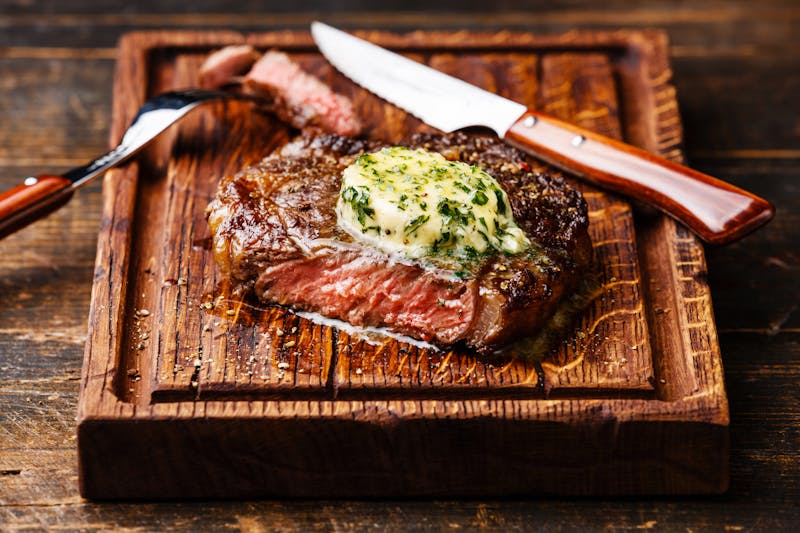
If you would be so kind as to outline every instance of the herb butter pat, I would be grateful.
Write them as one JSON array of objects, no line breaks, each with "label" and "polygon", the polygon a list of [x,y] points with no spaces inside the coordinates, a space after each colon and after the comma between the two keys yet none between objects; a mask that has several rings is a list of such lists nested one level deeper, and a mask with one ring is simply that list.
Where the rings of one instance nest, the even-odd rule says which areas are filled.
[{"label": "herb butter pat", "polygon": [[415,258],[432,255],[469,256],[479,253],[503,252],[512,254],[523,252],[531,243],[514,221],[506,194],[494,178],[476,166],[448,160],[440,154],[418,149],[414,150],[402,147],[389,147],[360,157],[343,172],[341,189],[336,208],[339,226],[358,240],[367,242],[388,253],[395,253]]}]

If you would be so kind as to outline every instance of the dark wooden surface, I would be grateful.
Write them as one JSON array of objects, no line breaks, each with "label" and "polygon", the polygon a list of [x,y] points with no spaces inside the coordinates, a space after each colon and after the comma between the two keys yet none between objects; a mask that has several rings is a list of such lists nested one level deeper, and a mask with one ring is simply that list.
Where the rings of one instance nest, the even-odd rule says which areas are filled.
[{"label": "dark wooden surface", "polygon": [[[157,140],[133,165],[108,172],[104,185],[101,224],[78,412],[80,494],[92,499],[196,497],[491,496],[530,494],[600,495],[721,493],[728,487],[728,408],[701,244],[665,216],[635,217],[628,201],[579,181],[587,202],[599,293],[537,365],[524,357],[485,361],[466,348],[438,353],[389,339],[376,346],[277,308],[258,308],[220,290],[216,266],[203,243],[209,233],[205,210],[221,175],[234,173],[286,141],[287,125],[240,102],[206,107]],[[528,32],[418,31],[402,34],[371,31],[364,36],[387,47],[409,50],[431,65],[574,123],[679,159],[682,136],[663,32],[651,31],[577,31],[538,37]],[[405,139],[424,125],[344,78],[315,51],[308,32],[161,31],[128,33],[120,44],[113,106],[112,135],[119,139],[146,96],[195,85],[202,59],[219,46],[246,41],[261,49],[278,48],[351,100],[368,136],[390,142]],[[529,165],[545,170],[544,164],[531,158]]]},{"label": "dark wooden surface", "polygon": [[800,93],[799,10],[794,2],[658,2],[636,7],[621,1],[591,2],[504,3],[502,12],[483,2],[452,2],[449,8],[398,2],[381,7],[369,2],[347,2],[334,9],[324,2],[287,4],[271,14],[253,2],[234,6],[206,1],[193,2],[191,15],[169,2],[120,3],[115,12],[105,3],[70,0],[61,2],[4,1],[0,15],[0,117],[0,186],[7,189],[29,175],[67,170],[106,150],[115,46],[119,34],[133,29],[226,27],[245,32],[306,25],[315,16],[346,27],[511,29],[549,33],[577,28],[660,27],[668,32],[689,161],[700,170],[725,178],[775,202],[779,214],[767,228],[730,247],[707,250],[709,278],[720,337],[731,415],[731,487],[726,495],[707,498],[617,500],[398,501],[182,503],[158,504],[89,504],[79,499],[76,480],[75,412],[101,203],[99,184],[83,191],[58,214],[0,243],[0,502],[0,528],[19,530],[53,527],[92,530],[117,527],[244,530],[454,529],[640,530],[794,530],[798,519],[800,423],[800,321],[799,304],[800,230],[797,177],[800,166],[800,124],[796,94]]}]

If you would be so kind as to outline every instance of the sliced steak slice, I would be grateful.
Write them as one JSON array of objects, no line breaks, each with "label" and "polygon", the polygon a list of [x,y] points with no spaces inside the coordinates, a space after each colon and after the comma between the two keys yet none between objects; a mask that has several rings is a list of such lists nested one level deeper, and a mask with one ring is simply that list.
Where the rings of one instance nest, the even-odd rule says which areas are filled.
[{"label": "sliced steak slice", "polygon": [[213,52],[205,60],[199,71],[198,84],[205,88],[219,88],[229,85],[239,85],[238,90],[261,97],[268,106],[280,119],[301,130],[311,128],[350,136],[359,135],[362,126],[355,114],[352,102],[344,96],[336,93],[318,79],[305,71],[285,54],[276,50],[271,50],[261,56],[249,45],[232,45]]},{"label": "sliced steak slice", "polygon": [[232,83],[238,83],[237,78],[245,74],[259,58],[259,54],[249,45],[231,45],[211,53],[204,62],[199,71],[199,87],[210,89],[216,89]]},{"label": "sliced steak slice", "polygon": [[344,320],[356,325],[383,327],[444,346],[462,343],[484,353],[536,332],[553,314],[561,301],[573,292],[591,261],[587,211],[583,197],[557,176],[530,172],[525,155],[491,136],[459,134],[415,136],[407,145],[441,153],[448,158],[478,165],[497,179],[508,195],[514,218],[534,244],[525,254],[480,256],[465,266],[443,258],[420,261],[397,259],[356,241],[338,227],[334,210],[341,185],[341,173],[360,153],[378,148],[374,143],[333,135],[306,137],[292,143],[255,166],[223,179],[209,209],[214,255],[222,271],[244,290],[253,290],[259,299]]},{"label": "sliced steak slice", "polygon": [[328,132],[333,132],[342,135],[358,135],[362,128],[349,99],[334,92],[317,78],[304,71],[285,54],[275,50],[270,50],[255,63],[244,79],[245,90],[258,95],[276,99],[276,111],[281,118],[299,129],[310,127],[318,127]]}]

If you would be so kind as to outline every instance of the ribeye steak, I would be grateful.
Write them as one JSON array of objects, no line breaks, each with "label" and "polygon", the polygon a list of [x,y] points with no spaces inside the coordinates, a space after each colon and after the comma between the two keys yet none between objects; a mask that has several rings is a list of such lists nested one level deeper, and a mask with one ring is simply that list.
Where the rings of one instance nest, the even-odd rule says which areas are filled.
[{"label": "ribeye steak", "polygon": [[558,176],[531,171],[527,156],[492,136],[460,133],[445,135],[417,135],[407,145],[441,153],[447,158],[477,165],[496,178],[507,193],[516,222],[534,244],[524,253],[512,255],[500,253],[478,256],[465,263],[452,260],[402,260],[358,242],[338,227],[335,209],[343,171],[362,152],[378,149],[380,144],[331,134],[302,137],[250,168],[223,178],[208,211],[213,241],[213,252],[223,274],[244,290],[252,290],[261,301],[317,313],[359,326],[377,326],[443,346],[461,343],[480,352],[490,352],[520,338],[533,335],[546,323],[563,300],[573,293],[591,262],[591,245],[587,232],[587,208],[582,196]]}]

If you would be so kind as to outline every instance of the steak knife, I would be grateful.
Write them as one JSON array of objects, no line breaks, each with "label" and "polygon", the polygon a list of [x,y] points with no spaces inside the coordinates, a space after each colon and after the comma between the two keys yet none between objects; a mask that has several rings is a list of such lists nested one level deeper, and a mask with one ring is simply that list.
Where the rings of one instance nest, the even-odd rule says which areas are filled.
[{"label": "steak knife", "polygon": [[651,205],[681,222],[709,244],[726,244],[742,237],[769,221],[774,216],[774,208],[768,201],[723,181],[655,155],[639,148],[574,125],[487,91],[319,22],[312,22],[312,35],[321,52],[331,64],[354,82],[443,132],[451,132],[467,126],[484,126],[493,130],[508,143],[556,166],[586,179],[599,187],[614,191]]}]

